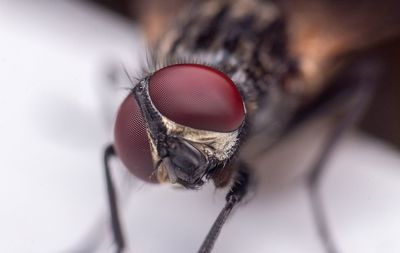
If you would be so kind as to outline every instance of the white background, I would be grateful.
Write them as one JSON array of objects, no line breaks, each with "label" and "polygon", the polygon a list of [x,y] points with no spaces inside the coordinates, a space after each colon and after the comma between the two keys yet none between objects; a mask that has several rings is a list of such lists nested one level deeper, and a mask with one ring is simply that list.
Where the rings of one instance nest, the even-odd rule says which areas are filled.
[{"label": "white background", "polygon": [[[0,252],[78,252],[78,248],[99,239],[98,252],[110,252],[109,236],[102,237],[105,230],[105,192],[101,161],[101,149],[112,139],[111,120],[115,106],[126,92],[122,89],[115,91],[109,85],[110,69],[119,69],[122,64],[134,75],[145,47],[140,41],[138,32],[133,25],[103,10],[90,5],[67,1],[0,1],[0,155]],[[215,252],[322,252],[312,221],[303,176],[316,154],[329,122],[321,121],[303,127],[257,162],[259,189],[251,200],[234,212],[216,245]],[[400,155],[394,149],[370,137],[353,132],[347,135],[330,160],[322,191],[333,233],[341,252],[353,253],[358,252],[400,252]],[[223,204],[224,191],[217,191],[210,185],[200,192],[182,191],[169,186],[151,187],[136,181],[123,171],[119,163],[113,163],[123,190],[123,221],[131,252],[195,252]]]}]

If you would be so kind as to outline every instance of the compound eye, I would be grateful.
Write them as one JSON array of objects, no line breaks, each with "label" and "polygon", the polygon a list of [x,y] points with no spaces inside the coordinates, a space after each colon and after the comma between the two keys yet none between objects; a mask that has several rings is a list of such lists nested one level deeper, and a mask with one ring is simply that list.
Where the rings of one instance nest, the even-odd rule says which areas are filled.
[{"label": "compound eye", "polygon": [[123,102],[120,107],[117,116],[114,130],[115,146],[116,152],[123,163],[129,170],[133,174],[142,180],[155,183],[157,179],[152,174],[154,171],[148,136],[146,130],[146,126],[139,107],[135,99],[132,95],[129,95]]},{"label": "compound eye", "polygon": [[150,77],[149,90],[150,97],[158,111],[167,118],[179,124],[197,129],[221,132],[229,132],[238,129],[244,120],[245,112],[241,96],[233,82],[222,72],[206,66],[194,64],[179,64],[166,67],[157,71]]}]

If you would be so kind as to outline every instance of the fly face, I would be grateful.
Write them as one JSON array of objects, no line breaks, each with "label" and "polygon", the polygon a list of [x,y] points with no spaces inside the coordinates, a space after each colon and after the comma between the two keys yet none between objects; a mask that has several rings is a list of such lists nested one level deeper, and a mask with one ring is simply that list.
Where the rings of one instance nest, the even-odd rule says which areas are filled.
[{"label": "fly face", "polygon": [[227,164],[237,149],[239,137],[242,132],[245,120],[245,110],[242,98],[234,83],[223,73],[210,67],[196,64],[177,64],[160,69],[144,79],[137,84],[122,104],[119,110],[115,126],[115,147],[117,153],[127,168],[136,176],[146,181],[178,183],[187,188],[198,188]]}]

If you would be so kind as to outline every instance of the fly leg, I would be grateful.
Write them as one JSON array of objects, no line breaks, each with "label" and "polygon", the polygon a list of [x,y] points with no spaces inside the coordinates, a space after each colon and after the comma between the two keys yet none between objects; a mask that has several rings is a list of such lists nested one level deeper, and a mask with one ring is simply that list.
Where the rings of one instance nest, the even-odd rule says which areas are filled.
[{"label": "fly leg", "polygon": [[200,248],[198,253],[209,253],[212,249],[219,234],[222,228],[229,216],[234,207],[243,199],[247,192],[250,180],[250,176],[248,170],[244,164],[240,164],[240,167],[235,178],[234,182],[226,196],[226,203],[224,207],[221,211],[211,228]]},{"label": "fly leg", "polygon": [[117,199],[111,173],[110,168],[109,162],[111,158],[116,157],[115,149],[114,149],[113,145],[109,145],[104,152],[104,164],[106,180],[107,192],[109,207],[110,214],[111,218],[111,223],[114,239],[116,246],[116,253],[122,253],[124,249],[125,245],[124,238],[122,230],[120,221],[118,208]]},{"label": "fly leg", "polygon": [[326,140],[324,145],[318,158],[315,162],[310,172],[307,177],[307,185],[311,204],[313,219],[314,219],[318,235],[327,253],[335,253],[339,252],[330,232],[328,222],[324,212],[323,203],[319,190],[319,187],[325,171],[325,165],[330,155],[345,132],[354,125],[364,112],[379,80],[380,73],[380,69],[376,62],[364,61],[357,65],[350,75],[346,82],[351,81],[354,88],[350,93],[351,97],[351,102],[348,109],[346,111]]}]

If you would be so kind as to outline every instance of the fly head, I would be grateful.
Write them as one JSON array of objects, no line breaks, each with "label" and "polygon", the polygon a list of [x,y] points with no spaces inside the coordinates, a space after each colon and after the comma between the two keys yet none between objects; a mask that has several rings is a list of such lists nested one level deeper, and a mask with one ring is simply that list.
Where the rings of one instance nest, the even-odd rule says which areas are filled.
[{"label": "fly head", "polygon": [[136,176],[149,182],[164,182],[177,183],[187,188],[197,188],[204,184],[213,174],[216,169],[220,169],[231,159],[237,148],[245,120],[245,110],[243,100],[234,83],[223,73],[213,68],[196,64],[177,64],[160,69],[144,79],[134,87],[119,109],[115,126],[115,145],[116,151],[124,165]]}]

